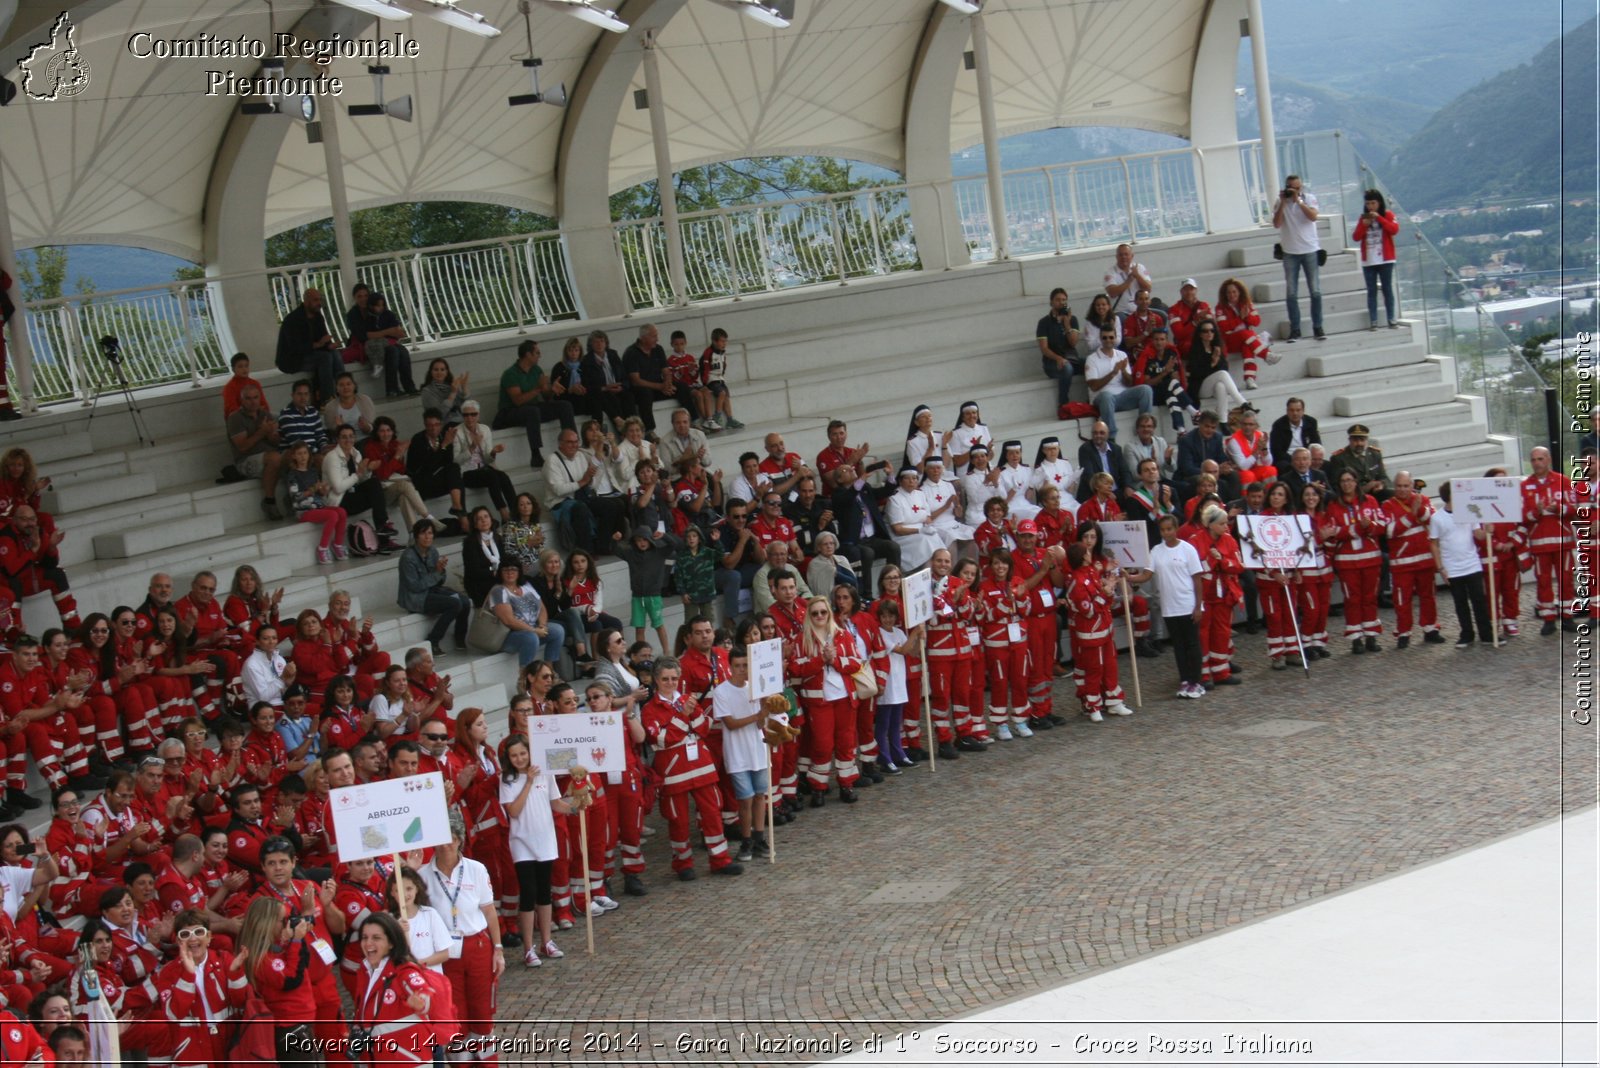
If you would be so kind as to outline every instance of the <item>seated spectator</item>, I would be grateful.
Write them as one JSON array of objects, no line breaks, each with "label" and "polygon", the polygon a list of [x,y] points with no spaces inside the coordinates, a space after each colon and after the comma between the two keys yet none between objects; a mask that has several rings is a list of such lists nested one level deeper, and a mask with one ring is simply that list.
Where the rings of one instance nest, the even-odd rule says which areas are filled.
[{"label": "seated spectator", "polygon": [[676,513],[681,518],[676,530],[679,534],[690,525],[698,526],[707,537],[720,518],[723,497],[719,480],[705,469],[700,456],[694,453],[687,453],[678,460],[677,471],[678,477],[673,487]]},{"label": "seated spectator", "polygon": [[[596,329],[590,333],[582,364],[582,379],[588,396],[592,414],[611,423],[618,431],[622,431],[624,420],[637,416],[637,409],[621,357],[609,347],[608,335],[602,330]],[[654,441],[653,429],[649,436]],[[649,427],[653,428],[653,416]]]},{"label": "seated spectator", "polygon": [[1047,486],[1053,486],[1062,495],[1072,500],[1075,510],[1075,498],[1071,497],[1077,487],[1080,472],[1075,469],[1071,461],[1063,456],[1059,439],[1053,435],[1042,439],[1037,449],[1034,463],[1032,484],[1034,493],[1034,501],[1042,506],[1040,491]]},{"label": "seated spectator", "polygon": [[1194,327],[1201,319],[1214,319],[1210,304],[1198,299],[1198,288],[1196,280],[1191,277],[1183,280],[1180,289],[1180,300],[1167,307],[1168,323],[1174,345],[1182,352],[1188,352],[1192,343]]},{"label": "seated spectator", "polygon": [[[1372,496],[1380,502],[1386,501],[1393,492],[1385,469],[1382,451],[1368,445],[1369,430],[1363,423],[1351,424],[1347,434],[1347,447],[1337,450],[1326,464],[1326,474],[1330,484],[1337,487],[1342,473],[1347,470],[1356,475],[1359,494]],[[1312,460],[1315,467],[1315,446]]]},{"label": "seated spectator", "polygon": [[576,429],[574,407],[569,401],[553,397],[544,372],[539,366],[540,350],[538,343],[530,339],[522,342],[518,347],[516,361],[501,374],[499,404],[492,426],[497,430],[520,426],[525,429],[530,452],[530,464],[536,470],[543,466],[541,422],[547,419],[558,420],[563,429]]},{"label": "seated spectator", "polygon": [[1224,412],[1243,404],[1244,399],[1227,369],[1227,350],[1221,339],[1220,328],[1214,320],[1203,319],[1195,322],[1192,340],[1186,356],[1187,391],[1199,406],[1213,406],[1215,411]]},{"label": "seated spectator", "polygon": [[1136,469],[1138,480],[1124,496],[1122,502],[1125,515],[1129,520],[1146,522],[1148,528],[1147,533],[1152,545],[1161,539],[1160,521],[1163,516],[1175,515],[1172,486],[1161,481],[1160,466],[1155,459],[1145,458],[1140,461]]},{"label": "seated spectator", "polygon": [[441,644],[446,633],[454,623],[456,647],[464,651],[473,603],[465,593],[448,587],[446,571],[447,558],[441,556],[434,547],[434,530],[431,524],[419,523],[412,530],[413,540],[400,559],[398,605],[406,611],[436,617],[429,634],[429,645],[434,656],[442,655]]},{"label": "seated spectator", "polygon": [[565,519],[575,531],[592,532],[587,538],[580,534],[581,547],[592,549],[608,544],[613,533],[621,533],[627,522],[628,500],[614,483],[608,470],[611,466],[592,451],[579,448],[577,431],[564,428],[559,434],[557,451],[545,474],[549,495],[548,503],[554,512],[567,514]]},{"label": "seated spectator", "polygon": [[760,544],[749,528],[749,517],[755,506],[742,499],[729,499],[724,524],[714,532],[712,542],[722,553],[716,577],[717,587],[722,596],[722,612],[724,620],[739,617],[739,594],[741,589],[752,588],[753,577],[766,560]]},{"label": "seated spectator", "polygon": [[710,343],[700,356],[700,381],[712,398],[713,417],[722,429],[743,430],[746,425],[734,418],[731,408],[731,397],[726,380],[728,365],[727,355],[728,331],[722,328],[713,328],[710,337]]},{"label": "seated spectator", "polygon": [[[799,480],[796,498],[784,505],[783,511],[793,530],[793,548],[799,560],[811,555],[816,538],[825,531],[838,535],[838,525],[831,506],[831,498],[819,494],[816,476],[807,475]],[[731,510],[733,499],[746,500],[739,493],[731,493],[729,504]],[[758,536],[765,531],[758,528],[754,533]],[[756,521],[764,524],[765,516]]]},{"label": "seated spectator", "polygon": [[499,537],[507,552],[522,563],[525,573],[536,567],[539,556],[545,545],[546,538],[541,523],[541,509],[538,501],[529,493],[524,492],[517,495],[513,519],[500,525]]},{"label": "seated spectator", "polygon": [[233,453],[233,468],[246,478],[260,478],[262,483],[261,508],[270,519],[281,520],[283,516],[276,499],[282,440],[277,421],[264,406],[262,390],[254,384],[247,384],[240,389],[240,408],[227,418],[226,431]]},{"label": "seated spectator", "polygon": [[373,632],[374,618],[370,614],[359,620],[351,617],[352,599],[349,591],[336,589],[330,595],[327,612],[322,619],[323,641],[343,648],[346,661],[351,665],[351,672],[358,680],[364,676],[380,676],[390,664],[390,655],[380,650]]},{"label": "seated spectator", "polygon": [[331,449],[331,438],[320,412],[312,405],[312,382],[301,378],[291,386],[291,400],[280,412],[277,419],[281,444],[285,447],[297,443],[306,443],[318,461]]},{"label": "seated spectator", "polygon": [[693,427],[689,411],[684,408],[673,409],[670,418],[671,431],[657,441],[657,449],[661,465],[669,471],[676,472],[680,470],[679,464],[684,455],[695,454],[704,466],[709,467],[711,462],[708,442],[703,432]]},{"label": "seated spectator", "polygon": [[1085,368],[1085,377],[1091,401],[1099,411],[1102,420],[1109,425],[1111,440],[1115,440],[1115,412],[1137,409],[1140,413],[1150,413],[1154,397],[1149,386],[1137,384],[1131,369],[1129,357],[1116,348],[1112,336],[1102,331],[1099,348],[1088,357]]},{"label": "seated spectator", "polygon": [[838,552],[838,538],[830,531],[823,531],[817,538],[814,546],[815,552],[806,567],[806,583],[810,588],[832,590],[836,585],[844,584],[859,590],[860,582],[849,560]]},{"label": "seated spectator", "polygon": [[462,559],[464,587],[474,605],[481,605],[498,577],[501,561],[511,555],[496,530],[492,514],[487,508],[477,507],[469,515],[470,529],[462,544]]},{"label": "seated spectator", "polygon": [[1215,412],[1203,410],[1198,418],[1195,430],[1183,436],[1178,442],[1177,485],[1180,495],[1190,497],[1196,493],[1196,483],[1203,470],[1202,466],[1207,460],[1217,464],[1219,485],[1223,480],[1221,476],[1227,475],[1232,484],[1224,487],[1230,498],[1238,495],[1235,491],[1241,484],[1237,477],[1235,465],[1228,458],[1223,437],[1218,431],[1219,419]]},{"label": "seated spectator", "polygon": [[[572,596],[562,578],[562,561],[560,553],[552,548],[536,554],[531,567],[524,565],[522,569],[523,582],[532,587],[542,603],[549,619],[560,624],[566,636],[573,644],[575,660],[589,660],[586,642],[587,630],[584,625],[583,615],[574,605]],[[521,560],[513,554],[512,558],[521,565]]]},{"label": "seated spectator", "polygon": [[[1162,437],[1156,434],[1156,420],[1154,415],[1140,415],[1136,421],[1134,441],[1122,445],[1126,471],[1137,472],[1143,460],[1152,459],[1157,462],[1162,480],[1170,480],[1176,469],[1175,465],[1176,449]],[[1118,482],[1118,493],[1130,490],[1131,483]]]},{"label": "seated spectator", "polygon": [[[916,570],[922,567],[938,549],[949,547],[943,534],[935,530],[932,510],[921,489],[921,479],[915,467],[906,467],[899,472],[898,491],[888,499],[884,512],[888,527],[901,554],[900,566],[908,570]],[[832,590],[831,584],[819,588]]]},{"label": "seated spectator", "polygon": [[993,437],[987,426],[982,423],[978,404],[974,401],[966,401],[960,407],[957,423],[953,427],[948,439],[952,475],[959,477],[965,474],[969,464],[969,455],[975,446],[982,445],[986,450],[993,445]]},{"label": "seated spectator", "polygon": [[668,373],[666,352],[659,344],[659,331],[656,325],[647,323],[641,326],[637,340],[624,351],[622,358],[622,368],[638,414],[644,424],[647,436],[654,437],[656,428],[653,406],[656,402],[673,397],[676,391]]},{"label": "seated spectator", "polygon": [[363,445],[363,457],[375,464],[372,475],[382,483],[386,504],[399,507],[404,526],[407,530],[421,519],[428,519],[441,533],[447,525],[432,516],[406,472],[407,447],[398,438],[394,420],[387,416],[379,416],[374,425],[372,435]]},{"label": "seated spectator", "polygon": [[303,441],[288,447],[286,481],[291,510],[299,522],[322,524],[322,531],[316,553],[317,564],[327,564],[348,558],[347,542],[348,512],[330,499],[332,490],[319,468],[314,470],[310,464],[310,450]]},{"label": "seated spectator", "polygon": [[321,616],[316,609],[307,608],[296,617],[293,639],[292,659],[297,668],[296,680],[309,690],[308,708],[313,716],[320,715],[324,697],[334,679],[347,676],[354,678],[359,700],[364,700],[372,696],[373,688],[370,678],[364,675],[352,675],[353,661],[349,647],[342,642],[334,642],[324,632]]},{"label": "seated spectator", "polygon": [[1327,456],[1324,446],[1320,442],[1311,444],[1309,449],[1310,455],[1310,466],[1312,470],[1323,474],[1328,479],[1328,473],[1325,468]]},{"label": "seated spectator", "polygon": [[805,475],[810,474],[810,470],[797,453],[787,452],[782,435],[770,432],[765,438],[763,447],[766,454],[759,464],[759,471],[771,482],[771,488],[787,499],[795,492],[798,480]]},{"label": "seated spectator", "polygon": [[971,540],[975,529],[960,521],[961,507],[959,488],[956,482],[945,477],[945,461],[938,457],[930,457],[924,462],[925,476],[922,482],[921,489],[933,517],[932,529],[942,536],[946,545],[953,547],[959,542]]},{"label": "seated spectator", "polygon": [[1236,278],[1228,278],[1221,285],[1216,306],[1216,320],[1228,354],[1243,356],[1243,383],[1246,390],[1254,390],[1260,363],[1266,358],[1268,343],[1257,330],[1261,320],[1242,281]]},{"label": "seated spectator", "polygon": [[760,500],[761,496],[770,485],[770,480],[759,470],[760,458],[754,451],[748,451],[738,456],[739,471],[727,489],[727,496],[744,500]]},{"label": "seated spectator", "polygon": [[347,424],[339,428],[335,447],[323,459],[321,480],[329,485],[328,499],[335,502],[350,516],[370,510],[377,533],[379,552],[392,552],[400,547],[396,529],[389,519],[382,484],[373,474],[377,464],[362,457],[355,447],[355,430]]},{"label": "seated spectator", "polygon": [[1121,317],[1135,311],[1137,294],[1141,293],[1150,294],[1152,287],[1150,272],[1143,264],[1136,262],[1131,244],[1123,243],[1116,247],[1114,264],[1105,274],[1103,281],[1105,291],[1113,303],[1113,311]]},{"label": "seated spectator", "polygon": [[1023,461],[1021,440],[1013,439],[1003,442],[999,467],[1000,475],[998,483],[999,493],[1007,500],[1008,512],[1015,520],[1031,519],[1037,514],[1038,508],[1028,497],[1028,488],[1032,481],[1032,470]]},{"label": "seated spectator", "polygon": [[509,557],[500,562],[497,582],[489,592],[485,605],[507,629],[503,651],[516,651],[520,668],[540,658],[555,665],[559,660],[566,635],[564,625],[550,619],[548,610],[534,587],[524,578],[520,563]]},{"label": "seated spectator", "polygon": [[1111,298],[1101,292],[1093,298],[1084,322],[1082,337],[1090,354],[1100,349],[1101,334],[1105,332],[1111,333],[1114,339],[1114,347],[1120,347],[1122,341],[1120,317],[1113,311]]},{"label": "seated spectator", "polygon": [[1043,372],[1047,377],[1057,380],[1057,406],[1068,404],[1071,380],[1075,370],[1082,370],[1083,361],[1077,356],[1077,346],[1080,336],[1078,320],[1071,312],[1067,290],[1057,287],[1050,292],[1050,308],[1047,314],[1039,320],[1036,330],[1036,339],[1039,347]]},{"label": "seated spectator", "polygon": [[277,626],[267,625],[258,629],[255,636],[255,648],[245,660],[242,669],[244,696],[251,707],[262,702],[281,709],[286,691],[296,680],[298,668],[278,651],[279,637]]},{"label": "seated spectator", "polygon": [[[322,406],[322,419],[328,433],[333,435],[342,424],[352,426],[357,432],[359,438],[364,438],[373,432],[376,416],[374,401],[370,397],[358,392],[355,377],[346,371],[335,379],[335,395]],[[280,426],[285,421],[280,416]]]},{"label": "seated spectator", "polygon": [[1275,480],[1278,473],[1276,468],[1270,463],[1267,436],[1260,431],[1255,408],[1246,405],[1240,412],[1235,430],[1227,439],[1226,446],[1229,457],[1238,471],[1240,480],[1246,486],[1258,482],[1265,483]]},{"label": "seated spectator", "polygon": [[1290,468],[1293,450],[1303,446],[1308,447],[1321,442],[1316,419],[1305,414],[1305,403],[1300,397],[1290,397],[1286,403],[1285,414],[1273,422],[1269,438],[1271,461],[1281,472]]},{"label": "seated spectator", "polygon": [[872,589],[872,565],[879,560],[900,566],[902,549],[892,538],[892,531],[881,509],[882,502],[896,491],[893,483],[874,489],[854,465],[844,464],[832,469],[831,509],[838,525],[841,546],[846,556],[858,562],[857,572],[863,589]]},{"label": "seated spectator", "polygon": [[447,361],[441,358],[435,358],[430,362],[420,394],[424,415],[431,410],[436,410],[445,426],[454,426],[462,422],[460,408],[470,397],[469,386],[470,373],[464,372],[458,377],[453,374]]},{"label": "seated spectator", "polygon": [[1280,478],[1289,484],[1292,490],[1291,498],[1298,501],[1301,490],[1307,485],[1319,485],[1325,488],[1329,485],[1325,471],[1313,469],[1312,448],[1321,449],[1320,444],[1310,448],[1302,447],[1294,448],[1290,454],[1290,462],[1288,470],[1281,473]]},{"label": "seated spectator", "polygon": [[1121,325],[1123,338],[1122,348],[1131,354],[1137,354],[1146,345],[1155,329],[1165,329],[1167,325],[1166,315],[1151,308],[1151,293],[1146,289],[1139,289],[1134,296],[1134,308],[1123,316]]},{"label": "seated spectator", "polygon": [[58,548],[66,533],[54,527],[47,514],[42,521],[39,514],[30,505],[17,505],[0,528],[0,576],[18,600],[46,592],[52,597],[64,628],[75,631],[80,624],[75,599],[69,590],[69,582],[59,558]]},{"label": "seated spectator", "polygon": [[869,444],[864,442],[854,448],[847,446],[848,426],[844,421],[835,419],[830,421],[827,428],[828,444],[818,455],[816,463],[816,471],[820,476],[827,477],[837,468],[843,465],[859,468],[870,448]]},{"label": "seated spectator", "polygon": [[222,388],[223,407],[225,420],[241,407],[241,393],[246,385],[254,385],[265,396],[265,390],[258,381],[251,377],[251,359],[246,353],[238,352],[230,360],[231,375]]},{"label": "seated spectator", "polygon": [[462,526],[456,533],[464,533],[464,483],[461,470],[454,458],[454,440],[457,432],[454,426],[446,430],[441,412],[435,408],[428,408],[424,413],[424,428],[413,437],[407,450],[405,469],[423,501],[447,494],[450,500],[449,512]]},{"label": "seated spectator", "polygon": [[302,302],[285,317],[281,324],[278,336],[275,362],[278,370],[287,375],[309,375],[315,383],[317,391],[324,400],[333,397],[335,377],[344,370],[341,352],[328,330],[322,313],[323,297],[317,289],[309,289],[304,292]]},{"label": "seated spectator", "polygon": [[667,355],[667,369],[669,381],[674,388],[676,404],[698,414],[693,425],[707,432],[719,432],[723,427],[711,418],[712,410],[710,393],[701,384],[699,358],[687,351],[687,334],[681,330],[674,330],[669,338],[670,350]]},{"label": "seated spectator", "polygon": [[759,614],[771,610],[776,600],[777,594],[775,587],[776,580],[782,576],[790,576],[796,583],[795,591],[798,597],[808,601],[814,595],[797,569],[791,567],[788,546],[782,542],[772,542],[765,547],[764,562],[754,574],[751,583],[754,611]]},{"label": "seated spectator", "polygon": [[636,417],[629,417],[623,422],[620,439],[616,444],[616,463],[619,477],[619,487],[625,494],[632,495],[638,491],[639,485],[636,473],[640,462],[647,462],[654,468],[660,468],[656,444],[644,438],[643,422]]},{"label": "seated spectator", "polygon": [[[591,416],[595,418],[603,418],[594,408],[582,377],[583,357],[583,342],[575,336],[567,339],[563,346],[560,360],[555,363],[549,374],[549,386],[551,395],[555,398],[565,400],[572,406],[575,416]],[[608,421],[605,428],[612,429]]]},{"label": "seated spectator", "polygon": [[383,369],[387,398],[418,395],[413,378],[410,351],[401,343],[406,337],[406,333],[396,314],[388,305],[386,297],[380,293],[372,293],[369,300],[366,315],[366,335],[369,359],[377,342],[382,342],[381,362]]},{"label": "seated spectator", "polygon": [[1183,430],[1183,415],[1188,414],[1192,419],[1199,409],[1184,386],[1184,363],[1179,351],[1168,341],[1168,333],[1164,327],[1155,327],[1149,332],[1148,339],[1137,352],[1134,364],[1134,376],[1137,383],[1149,386],[1157,403],[1164,403],[1168,408],[1174,431],[1181,434]]},{"label": "seated spectator", "polygon": [[1081,503],[1088,500],[1093,494],[1091,479],[1095,473],[1105,473],[1110,475],[1113,481],[1114,494],[1121,494],[1133,481],[1130,468],[1123,451],[1116,447],[1108,425],[1103,421],[1097,421],[1091,429],[1091,438],[1080,446],[1078,459],[1080,475],[1075,497]]},{"label": "seated spectator", "polygon": [[478,401],[470,400],[462,405],[463,424],[451,430],[454,435],[454,459],[461,473],[462,482],[465,487],[486,489],[502,521],[511,518],[510,506],[516,492],[510,477],[496,466],[496,457],[505,450],[504,444],[495,444],[490,428],[482,424]]},{"label": "seated spectator", "polygon": [[417,703],[421,723],[431,719],[439,719],[452,726],[454,722],[449,714],[454,706],[454,696],[451,690],[452,677],[448,675],[439,675],[435,669],[434,657],[429,648],[416,647],[407,651],[405,658],[406,677],[410,695]]},{"label": "seated spectator", "polygon": [[784,515],[783,500],[776,492],[768,492],[760,497],[760,510],[751,517],[748,527],[763,548],[775,541],[782,541],[789,546],[790,558],[796,561],[798,567],[804,556],[798,540],[794,523]]}]

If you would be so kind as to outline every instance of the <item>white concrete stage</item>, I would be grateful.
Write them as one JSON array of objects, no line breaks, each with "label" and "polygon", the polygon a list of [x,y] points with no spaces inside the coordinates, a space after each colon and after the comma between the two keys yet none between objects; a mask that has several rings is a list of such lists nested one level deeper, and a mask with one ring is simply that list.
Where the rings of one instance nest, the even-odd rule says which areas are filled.
[{"label": "white concrete stage", "polygon": [[[916,1033],[879,1023],[882,1052],[853,1054],[834,1062],[956,1065],[1138,1063],[1573,1065],[1596,1063],[1596,843],[1600,822],[1593,807],[1573,815],[1274,916]],[[871,1025],[843,1025],[843,1034],[862,1035]],[[1273,1043],[1301,1043],[1302,1052],[1284,1052]]]}]

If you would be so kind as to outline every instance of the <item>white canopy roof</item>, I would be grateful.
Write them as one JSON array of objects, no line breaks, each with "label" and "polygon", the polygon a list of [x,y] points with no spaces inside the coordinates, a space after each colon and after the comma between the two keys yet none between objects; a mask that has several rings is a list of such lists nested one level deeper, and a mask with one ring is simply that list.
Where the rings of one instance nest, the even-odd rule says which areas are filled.
[{"label": "white canopy roof", "polygon": [[[204,95],[206,69],[258,74],[258,60],[142,59],[129,55],[128,36],[143,29],[163,38],[267,36],[268,7],[252,0],[90,0],[66,5],[92,76],[86,90],[72,99],[40,103],[21,96],[0,112],[0,156],[17,243],[125,243],[199,259],[205,243],[204,207],[213,183],[233,181],[223,147],[241,124],[262,124],[280,143],[261,210],[268,234],[330,214],[323,148],[309,145],[292,119],[240,116],[238,98]],[[630,0],[619,15],[636,25],[656,25],[672,160],[677,167],[761,154],[833,154],[905,170],[908,102],[927,64],[956,66],[947,135],[953,150],[981,141],[975,79],[954,54],[927,50],[933,30],[960,16],[936,0],[797,0],[793,26],[771,30],[712,0]],[[401,29],[420,43],[418,58],[393,60],[385,95],[414,97],[415,121],[348,117],[342,105],[372,101],[364,61],[337,59],[329,71],[345,81],[338,123],[351,207],[430,199],[481,200],[557,214],[560,168],[575,168],[612,192],[655,176],[647,111],[636,109],[632,95],[575,95],[572,108],[507,106],[507,95],[528,91],[527,73],[512,57],[527,48],[515,0],[463,0],[505,32],[487,41],[423,17],[382,25],[385,35]],[[1055,126],[1124,125],[1189,136],[1195,55],[1212,0],[989,0],[984,11],[1001,135]],[[594,79],[586,64],[630,64],[633,87],[644,87],[638,47],[596,48],[607,32],[536,3],[531,17],[543,88]],[[0,38],[5,76],[21,81],[16,65],[34,44],[47,38],[64,0],[22,0]],[[609,159],[559,159],[562,130],[583,106],[616,107]],[[355,15],[347,10],[291,0],[273,5],[274,26]],[[374,35],[366,19],[358,35]]]}]

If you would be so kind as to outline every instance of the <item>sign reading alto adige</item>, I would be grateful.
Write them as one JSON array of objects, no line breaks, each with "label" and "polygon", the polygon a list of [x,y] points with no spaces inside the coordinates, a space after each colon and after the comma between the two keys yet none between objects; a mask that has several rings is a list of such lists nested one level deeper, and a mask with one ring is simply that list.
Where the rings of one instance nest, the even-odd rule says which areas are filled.
[{"label": "sign reading alto adige", "polygon": [[334,789],[329,792],[329,803],[337,839],[339,859],[344,862],[399,853],[448,843],[451,839],[443,777],[438,771],[407,777]]}]

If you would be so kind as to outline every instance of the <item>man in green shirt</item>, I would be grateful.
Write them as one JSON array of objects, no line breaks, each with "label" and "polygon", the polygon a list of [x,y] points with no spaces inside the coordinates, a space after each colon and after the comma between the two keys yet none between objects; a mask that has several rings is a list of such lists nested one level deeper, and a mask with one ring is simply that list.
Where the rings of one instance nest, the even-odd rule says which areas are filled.
[{"label": "man in green shirt", "polygon": [[537,341],[527,340],[518,345],[517,360],[501,375],[499,405],[491,427],[496,430],[517,426],[524,426],[531,454],[531,467],[541,469],[543,462],[540,423],[547,418],[559,420],[562,428],[577,431],[572,404],[556,394],[560,386],[553,391],[538,363],[541,352]]}]

